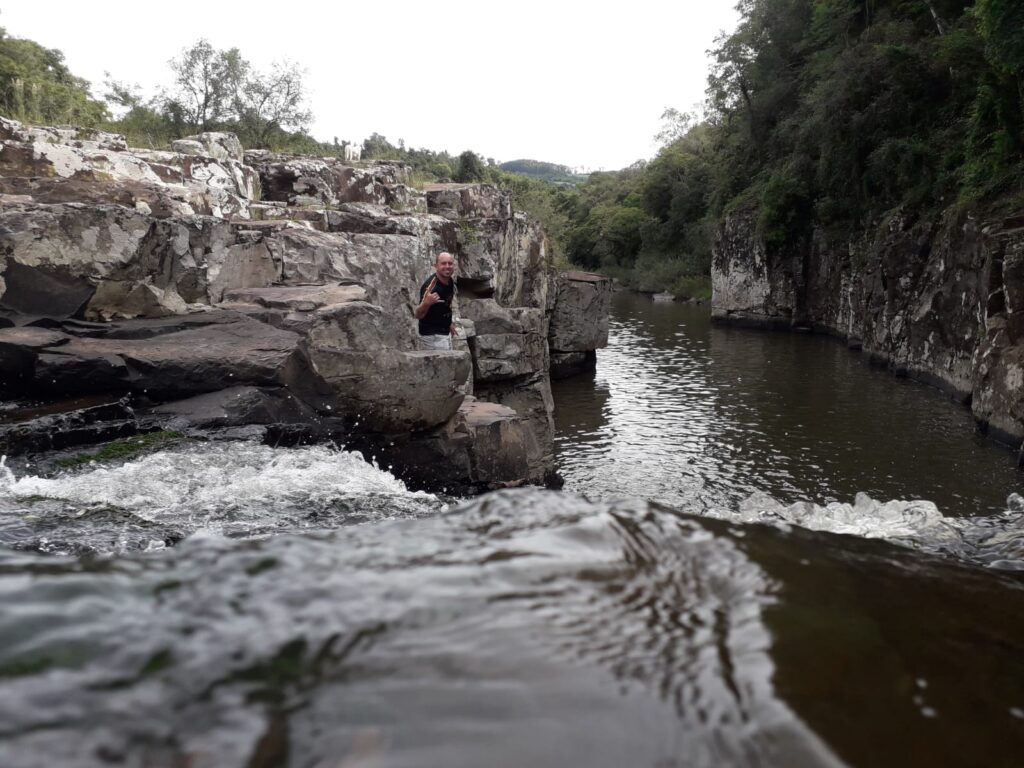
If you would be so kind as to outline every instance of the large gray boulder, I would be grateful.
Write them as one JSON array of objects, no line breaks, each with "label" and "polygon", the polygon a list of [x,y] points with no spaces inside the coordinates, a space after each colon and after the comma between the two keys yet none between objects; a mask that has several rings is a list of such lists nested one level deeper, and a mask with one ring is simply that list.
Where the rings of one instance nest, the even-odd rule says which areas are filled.
[{"label": "large gray boulder", "polygon": [[203,217],[159,219],[116,205],[13,205],[0,213],[0,308],[24,314],[66,317],[82,314],[93,319],[151,317],[188,312],[221,300],[225,291],[235,288],[265,286],[281,279],[281,265],[258,233],[249,233],[223,220]]},{"label": "large gray boulder", "polygon": [[415,485],[449,493],[476,492],[545,481],[545,473],[536,471],[543,463],[537,437],[532,427],[511,407],[467,397],[453,417],[436,429],[421,433],[392,435],[385,453],[384,465],[400,477]]},{"label": "large gray boulder", "polygon": [[326,306],[316,312],[306,336],[305,347],[313,373],[327,386],[314,391],[303,390],[305,399],[322,411],[348,416],[365,428],[384,432],[427,429],[447,421],[457,410],[464,397],[457,387],[469,375],[470,359],[465,352],[420,351],[416,349],[416,335],[409,323],[390,311],[362,300]]},{"label": "large gray boulder", "polygon": [[608,340],[608,321],[612,291],[611,281],[606,277],[590,273],[574,271],[558,274],[556,282],[557,292],[550,321],[549,339],[552,352],[586,352],[605,347]]},{"label": "large gray boulder", "polygon": [[512,218],[512,207],[509,193],[488,184],[473,184],[443,183],[441,184],[428,184],[424,186],[428,208],[430,212],[452,219],[496,219],[507,220]]},{"label": "large gray boulder", "polygon": [[171,146],[173,151],[183,154],[204,155],[219,160],[231,160],[241,163],[244,158],[244,150],[236,135],[228,132],[205,132],[191,136],[172,142]]},{"label": "large gray boulder", "polygon": [[315,421],[317,416],[307,405],[283,388],[262,388],[251,386],[234,386],[228,388],[158,405],[146,411],[145,415],[165,429],[179,431],[215,429],[250,425],[287,424],[307,425]]}]

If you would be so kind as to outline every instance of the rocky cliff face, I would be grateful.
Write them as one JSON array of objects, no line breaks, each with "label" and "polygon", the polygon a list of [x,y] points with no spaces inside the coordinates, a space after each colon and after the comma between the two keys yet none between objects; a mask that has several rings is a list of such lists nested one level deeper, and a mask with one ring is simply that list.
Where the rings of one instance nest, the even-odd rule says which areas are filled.
[{"label": "rocky cliff face", "polygon": [[[243,428],[266,439],[340,439],[365,449],[422,486],[468,489],[551,479],[553,469],[548,340],[556,297],[546,265],[544,233],[537,224],[514,212],[507,195],[487,185],[436,185],[423,193],[408,186],[408,169],[396,163],[343,164],[337,160],[244,152],[231,134],[206,134],[175,142],[170,153],[129,149],[121,136],[77,129],[33,128],[0,118],[0,398],[0,452],[38,450],[156,428],[205,431]],[[457,254],[463,337],[451,352],[421,350],[412,313],[419,286],[441,249]],[[47,404],[45,417],[25,407],[27,402]]]},{"label": "rocky cliff face", "polygon": [[988,222],[949,215],[941,220],[920,220],[905,214],[894,215],[871,236],[839,242],[831,241],[819,232],[800,248],[770,252],[756,233],[756,211],[747,209],[728,216],[717,234],[713,265],[713,315],[718,321],[763,326],[813,328],[836,334],[901,375],[907,375],[941,387],[971,406],[980,427],[1000,440],[1019,446],[1024,432],[1024,219],[1010,219]]}]

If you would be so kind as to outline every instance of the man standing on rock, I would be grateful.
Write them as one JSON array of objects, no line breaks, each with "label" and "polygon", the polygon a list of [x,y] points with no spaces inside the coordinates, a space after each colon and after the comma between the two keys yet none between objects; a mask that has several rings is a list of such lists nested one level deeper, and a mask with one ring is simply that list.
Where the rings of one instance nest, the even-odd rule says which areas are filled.
[{"label": "man standing on rock", "polygon": [[455,269],[455,259],[449,252],[440,252],[434,262],[435,273],[422,284],[419,292],[420,302],[414,309],[414,316],[419,320],[419,333],[426,349],[452,350],[452,338],[456,331],[453,321],[453,304],[455,297],[455,288],[453,276]]}]

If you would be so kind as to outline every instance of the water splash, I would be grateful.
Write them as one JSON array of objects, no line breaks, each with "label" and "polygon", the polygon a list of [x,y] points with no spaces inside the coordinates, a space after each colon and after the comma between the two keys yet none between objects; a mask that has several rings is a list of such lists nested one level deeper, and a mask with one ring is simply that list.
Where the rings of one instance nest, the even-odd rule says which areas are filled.
[{"label": "water splash", "polygon": [[[199,531],[235,537],[305,529],[332,528],[343,524],[436,513],[447,505],[432,494],[410,491],[403,482],[354,453],[323,446],[283,449],[242,441],[234,442],[189,444],[157,452],[117,466],[98,466],[49,478],[32,475],[19,476],[0,463],[0,543],[16,544],[15,528],[28,536],[30,548],[37,539],[43,550],[54,552],[115,551],[138,548],[153,550]],[[63,542],[63,548],[54,543],[53,535]]]},{"label": "water splash", "polygon": [[822,505],[807,501],[784,505],[766,493],[756,492],[740,503],[738,510],[714,509],[708,511],[706,516],[746,523],[790,524],[817,531],[886,540],[907,547],[935,554],[950,555],[974,563],[1003,569],[1024,570],[1024,498],[1014,492],[1007,500],[1007,510],[997,515],[954,517],[944,515],[933,502],[925,500],[902,500],[878,501],[863,493],[857,493],[853,503],[832,502]]}]

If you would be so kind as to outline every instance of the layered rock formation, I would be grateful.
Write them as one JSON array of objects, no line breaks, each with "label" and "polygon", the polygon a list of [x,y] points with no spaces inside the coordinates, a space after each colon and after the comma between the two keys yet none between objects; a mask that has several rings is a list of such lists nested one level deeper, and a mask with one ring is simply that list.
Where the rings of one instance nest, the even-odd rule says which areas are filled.
[{"label": "layered rock formation", "polygon": [[[77,129],[33,128],[0,118],[0,396],[7,400],[0,418],[0,452],[38,450],[149,429],[203,430],[244,428],[267,439],[338,439],[365,450],[421,486],[466,490],[552,479],[553,470],[548,338],[556,306],[541,227],[512,209],[508,195],[485,185],[435,185],[423,193],[408,186],[409,169],[394,163],[343,164],[337,160],[243,152],[231,134],[204,134],[175,142],[170,152],[129,149],[121,136]],[[453,352],[421,350],[412,313],[419,286],[441,249],[458,257],[462,336]],[[45,413],[13,407],[46,402]]]},{"label": "layered rock formation", "polygon": [[970,406],[980,427],[1002,441],[1020,447],[1024,429],[1024,220],[1011,218],[985,222],[951,214],[940,220],[920,219],[898,212],[869,236],[834,243],[819,231],[803,246],[773,251],[765,248],[756,231],[756,210],[745,210],[728,217],[718,233],[713,261],[713,317],[719,321],[752,325],[813,328],[838,335],[897,372],[939,386]]}]

